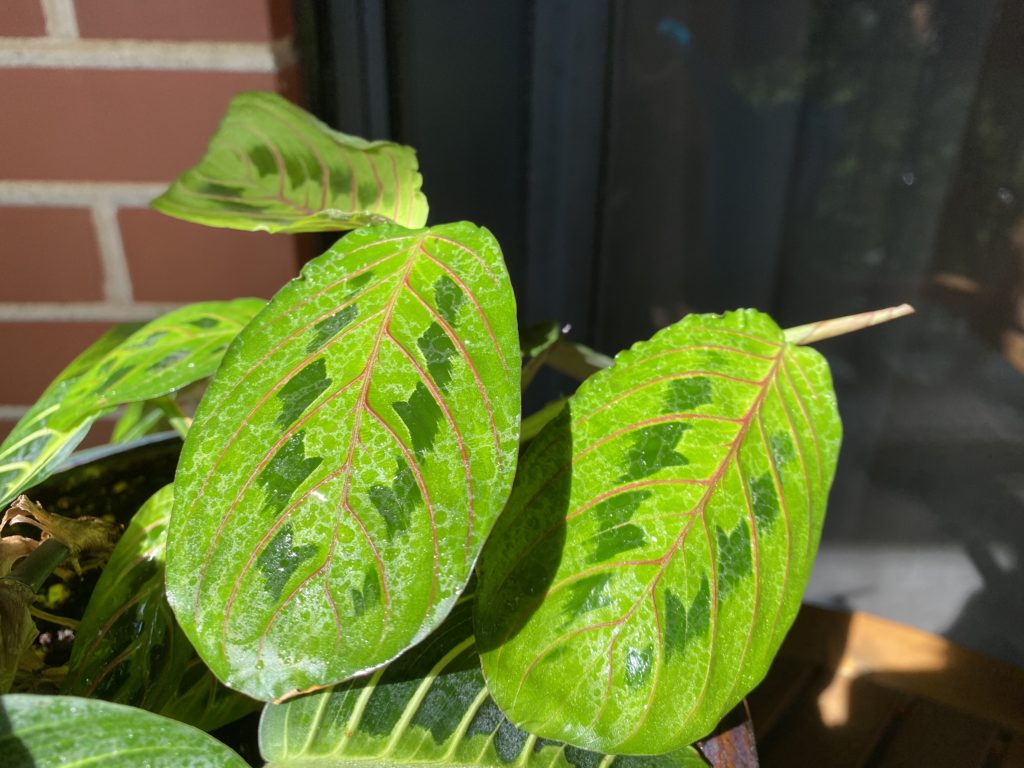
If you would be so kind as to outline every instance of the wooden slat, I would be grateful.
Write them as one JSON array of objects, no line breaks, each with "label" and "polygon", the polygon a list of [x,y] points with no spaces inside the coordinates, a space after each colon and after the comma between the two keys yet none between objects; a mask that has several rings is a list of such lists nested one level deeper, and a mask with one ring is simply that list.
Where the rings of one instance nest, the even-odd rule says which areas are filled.
[{"label": "wooden slat", "polygon": [[765,679],[748,695],[748,702],[753,722],[754,732],[759,742],[767,739],[779,721],[795,701],[804,687],[808,685],[819,670],[803,660],[780,655],[774,662]]},{"label": "wooden slat", "polygon": [[826,672],[818,684],[808,686],[765,741],[759,743],[760,763],[767,768],[792,768],[796,766],[826,766],[830,768],[858,768],[864,766],[888,730],[892,721],[908,702],[907,696],[898,691]]},{"label": "wooden slat", "polygon": [[922,698],[914,702],[870,761],[879,768],[901,768],[905,766],[926,766],[930,768],[982,768],[998,734],[998,728],[990,723],[976,719]]},{"label": "wooden slat", "polygon": [[865,678],[878,685],[930,699],[978,719],[994,723],[1016,733],[1024,734],[1024,670],[956,646],[941,638],[910,627],[862,613],[847,614],[805,605],[779,653],[782,657],[802,659],[813,665],[830,665],[847,676]]}]

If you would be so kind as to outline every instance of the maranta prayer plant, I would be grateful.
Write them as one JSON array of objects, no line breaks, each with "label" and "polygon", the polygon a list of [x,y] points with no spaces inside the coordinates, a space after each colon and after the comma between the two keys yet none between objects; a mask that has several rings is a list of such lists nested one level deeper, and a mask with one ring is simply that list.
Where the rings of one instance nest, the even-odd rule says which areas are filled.
[{"label": "maranta prayer plant", "polygon": [[[54,740],[77,740],[111,764],[232,764],[238,758],[190,724],[211,729],[265,702],[259,745],[271,765],[683,766],[704,764],[692,746],[762,679],[796,614],[814,559],[842,435],[828,364],[806,343],[906,314],[907,306],[785,330],[755,310],[686,317],[609,361],[550,332],[520,346],[514,295],[498,243],[488,230],[465,222],[427,226],[427,205],[412,148],[344,136],[273,94],[245,93],[235,98],[205,157],[153,204],[168,215],[215,226],[278,232],[352,230],[267,302],[252,299],[191,305],[140,327],[114,329],[68,367],[0,447],[0,496],[9,501],[53,472],[98,418],[122,407],[117,435],[139,435],[169,423],[186,436],[175,480],[141,509],[110,557],[79,628],[62,696],[5,695],[0,738],[15,736],[23,747],[14,764],[71,764],[75,752],[54,750]],[[520,391],[541,364],[566,358],[557,349],[572,350],[573,369],[597,371],[572,395],[521,422]],[[193,419],[181,405],[181,390],[209,378]]]}]

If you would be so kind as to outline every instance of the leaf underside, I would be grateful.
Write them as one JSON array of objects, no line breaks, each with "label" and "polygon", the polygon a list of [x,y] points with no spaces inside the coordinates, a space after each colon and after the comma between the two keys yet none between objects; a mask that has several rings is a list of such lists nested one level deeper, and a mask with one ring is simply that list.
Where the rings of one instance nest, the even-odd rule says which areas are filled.
[{"label": "leaf underside", "polygon": [[502,714],[487,692],[472,636],[471,600],[462,600],[442,626],[427,639],[383,669],[331,689],[265,708],[260,725],[260,751],[271,767],[414,766],[421,765],[540,768],[694,768],[706,765],[695,750],[689,748],[653,758],[608,757],[530,735],[513,726]]},{"label": "leaf underside", "polygon": [[179,464],[168,548],[168,593],[179,621],[205,661],[228,685],[263,700],[340,681],[388,661],[439,624],[466,583],[483,540],[507,497],[515,466],[519,424],[518,353],[514,299],[499,249],[490,233],[467,223],[416,231],[384,226],[353,232],[304,269],[301,277],[288,284],[237,339],[199,409]]},{"label": "leaf underside", "polygon": [[842,434],[827,364],[816,351],[784,343],[782,332],[765,314],[743,310],[723,316],[690,316],[619,355],[614,366],[583,384],[566,409],[537,436],[522,460],[512,496],[481,557],[476,616],[484,672],[495,699],[515,724],[543,736],[606,752],[656,754],[699,740],[763,677],[797,610],[815,553]]},{"label": "leaf underside", "polygon": [[164,557],[167,525],[173,503],[173,486],[168,485],[152,496],[135,515],[111,555],[94,590],[78,630],[63,689],[68,694],[108,700],[145,709],[211,731],[254,710],[256,702],[224,688],[206,668],[176,623],[164,594]]},{"label": "leaf underside", "polygon": [[205,733],[185,724],[137,709],[104,701],[67,696],[49,696],[26,694],[0,695],[0,747],[6,768],[59,768],[92,765],[108,768],[182,768],[246,768],[247,764],[230,749]]},{"label": "leaf underside", "polygon": [[42,481],[75,449],[98,418],[116,406],[169,394],[214,373],[232,338],[265,303],[258,299],[241,299],[224,302],[205,302],[182,307],[141,326],[116,326],[86,350],[63,371],[16,426],[0,448],[0,505],[6,504],[25,489]]},{"label": "leaf underside", "polygon": [[271,232],[301,232],[345,230],[389,221],[413,228],[426,224],[428,202],[420,190],[421,181],[414,149],[385,141],[371,142],[335,131],[275,93],[245,92],[235,97],[200,163],[180,176],[152,205],[164,214],[205,225]]}]

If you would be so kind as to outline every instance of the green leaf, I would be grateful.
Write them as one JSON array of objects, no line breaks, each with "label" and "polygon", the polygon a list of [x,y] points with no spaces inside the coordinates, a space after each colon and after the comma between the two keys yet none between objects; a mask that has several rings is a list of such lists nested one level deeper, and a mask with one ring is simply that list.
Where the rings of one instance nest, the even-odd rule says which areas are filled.
[{"label": "green leaf", "polygon": [[274,93],[249,92],[236,95],[200,163],[180,176],[164,194],[151,203],[155,209],[170,216],[212,226],[272,232],[336,231],[391,221],[413,229],[425,225],[428,205],[420,189],[421,181],[414,149],[385,141],[370,142],[334,131],[311,115]]},{"label": "green leaf", "polygon": [[298,690],[335,683],[387,661],[423,637],[443,619],[466,582],[483,541],[507,498],[515,467],[519,426],[519,362],[514,299],[497,243],[488,231],[463,222],[415,232],[392,226],[356,231],[306,266],[301,277],[287,284],[237,339],[202,402],[181,456],[168,547],[168,592],[179,621],[206,662],[230,686],[266,701]]},{"label": "green leaf", "polygon": [[782,333],[767,315],[744,309],[724,316],[690,316],[619,355],[613,367],[584,382],[565,410],[539,434],[522,459],[512,496],[481,557],[476,619],[484,671],[496,701],[515,724],[539,735],[602,751],[653,754],[673,749],[704,736],[764,675],[798,609],[817,545],[842,433],[827,364],[816,351],[785,343]]},{"label": "green leaf", "polygon": [[19,421],[0,447],[0,507],[5,506],[25,489],[42,481],[58,467],[82,440],[100,413],[93,408],[78,405],[68,408],[65,402],[68,392],[83,375],[95,364],[139,327],[135,325],[120,325],[110,330],[68,365],[50,385],[39,399]]},{"label": "green leaf", "polygon": [[262,299],[246,298],[229,301],[205,302],[187,305],[154,319],[129,336],[95,363],[86,373],[77,379],[66,395],[67,400],[77,400],[76,406],[105,410],[122,404],[153,399],[176,391],[215,372],[230,343],[239,332],[266,304]]},{"label": "green leaf", "polygon": [[535,438],[548,423],[556,418],[565,409],[568,397],[561,397],[546,404],[539,410],[522,419],[520,441],[524,445]]},{"label": "green leaf", "polygon": [[141,327],[129,325],[115,327],[74,360],[56,379],[18,424],[0,447],[0,505],[4,505],[26,489],[46,478],[81,443],[95,420],[118,405],[163,396],[214,373],[231,339],[265,303],[258,299],[241,299],[228,302],[210,302],[188,305],[157,318]]},{"label": "green leaf", "polygon": [[488,768],[595,768],[599,765],[620,768],[688,768],[707,765],[691,748],[653,758],[612,757],[589,752],[533,736],[516,728],[503,716],[487,692],[472,637],[471,600],[464,597],[445,623],[426,640],[391,664],[370,675],[315,694],[265,708],[260,725],[260,749],[270,768],[368,766],[410,766],[425,765]]},{"label": "green leaf", "polygon": [[0,743],[6,768],[69,768],[89,765],[107,768],[182,768],[247,768],[247,764],[233,751],[204,732],[179,722],[137,709],[104,701],[65,696],[12,694],[0,697]]},{"label": "green leaf", "polygon": [[164,557],[167,525],[173,503],[173,486],[168,485],[153,495],[137,513],[116,546],[94,590],[78,630],[64,687],[66,693],[130,704],[210,731],[255,710],[255,702],[222,687],[201,661],[175,621],[164,595]]},{"label": "green leaf", "polygon": [[127,405],[116,423],[111,436],[111,443],[127,443],[141,438],[153,431],[157,430],[165,420],[164,413],[162,409],[150,401],[137,401]]}]

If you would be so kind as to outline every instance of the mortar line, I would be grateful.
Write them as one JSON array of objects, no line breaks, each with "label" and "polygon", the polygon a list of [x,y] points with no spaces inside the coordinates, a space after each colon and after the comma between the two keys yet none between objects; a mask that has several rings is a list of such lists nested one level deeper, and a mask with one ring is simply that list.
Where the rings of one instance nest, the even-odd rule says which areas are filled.
[{"label": "mortar line", "polygon": [[108,302],[115,304],[130,304],[133,299],[132,283],[117,215],[117,209],[110,201],[100,200],[91,207],[91,216],[103,268],[103,293]]},{"label": "mortar line", "polygon": [[0,303],[0,323],[91,322],[107,322],[112,323],[146,321],[182,306],[183,302],[147,302],[124,304],[107,301],[96,302],[10,302]]},{"label": "mortar line", "polygon": [[0,39],[0,68],[30,68],[189,71],[214,71],[276,74],[296,62],[291,38],[259,43],[189,41],[184,42],[125,40],[9,37]]},{"label": "mortar line", "polygon": [[12,180],[0,180],[0,205],[11,206],[56,207],[91,207],[102,201],[120,208],[147,208],[150,201],[163,192],[167,185],[163,182],[120,182]]},{"label": "mortar line", "polygon": [[45,18],[46,32],[49,38],[66,40],[79,39],[79,31],[76,11],[73,0],[42,0],[42,10]]}]

